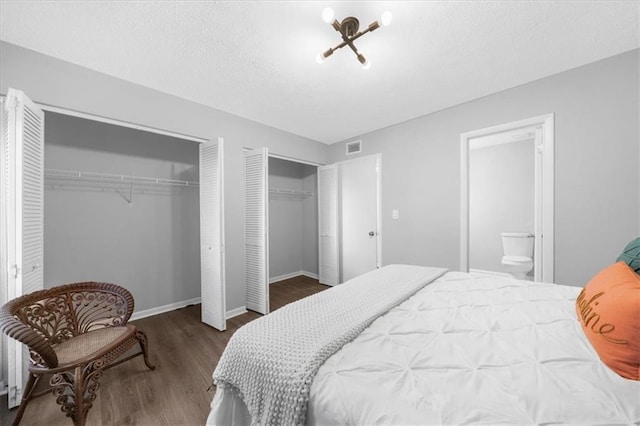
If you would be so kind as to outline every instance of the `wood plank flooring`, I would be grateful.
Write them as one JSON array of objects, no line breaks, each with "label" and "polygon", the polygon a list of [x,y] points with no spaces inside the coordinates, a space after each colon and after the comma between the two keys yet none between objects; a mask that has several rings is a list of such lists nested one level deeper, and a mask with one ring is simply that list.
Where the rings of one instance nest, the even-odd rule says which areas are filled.
[{"label": "wood plank flooring", "polygon": [[[135,321],[136,326],[147,333],[151,360],[157,369],[153,371],[148,370],[140,357],[115,367],[105,372],[101,380],[97,398],[88,414],[87,425],[204,425],[215,388],[207,390],[211,383],[211,375],[229,339],[238,328],[261,315],[251,312],[227,320],[227,331],[220,332],[200,322],[200,305],[193,305],[185,308]],[[294,301],[329,288],[310,278],[301,276],[270,285],[270,302],[272,311]],[[20,425],[72,425],[72,421],[62,413],[53,396],[48,394],[31,401],[27,407]],[[10,424],[17,410],[7,411],[6,395],[0,399],[0,425]]]}]

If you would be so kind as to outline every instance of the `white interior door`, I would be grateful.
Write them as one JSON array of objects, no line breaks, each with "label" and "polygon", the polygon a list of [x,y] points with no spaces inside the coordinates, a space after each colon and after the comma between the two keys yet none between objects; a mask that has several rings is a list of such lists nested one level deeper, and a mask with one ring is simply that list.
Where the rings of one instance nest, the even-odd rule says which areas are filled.
[{"label": "white interior door", "polygon": [[269,263],[268,252],[268,152],[266,147],[244,152],[245,206],[245,260],[246,308],[264,314],[269,313],[269,304],[268,267]]},{"label": "white interior door", "polygon": [[201,294],[202,306],[201,321],[221,331],[226,330],[225,270],[224,253],[223,166],[223,141],[220,137],[219,140],[201,144],[199,149],[200,193],[201,283]]},{"label": "white interior door", "polygon": [[380,156],[368,156],[345,162],[340,164],[341,236],[342,282],[372,270],[380,266],[379,257],[380,250],[379,191]]},{"label": "white interior door", "polygon": [[338,228],[339,222],[338,181],[338,164],[318,167],[318,205],[319,257],[319,283],[333,286],[339,284],[339,237]]},{"label": "white interior door", "polygon": [[[3,270],[2,285],[6,286],[6,296],[8,300],[43,288],[43,196],[44,142],[44,113],[20,91],[9,89],[2,110],[2,199],[2,261],[5,266]],[[12,339],[6,339],[7,357],[8,404],[11,409],[20,403],[27,364],[26,349]]]}]

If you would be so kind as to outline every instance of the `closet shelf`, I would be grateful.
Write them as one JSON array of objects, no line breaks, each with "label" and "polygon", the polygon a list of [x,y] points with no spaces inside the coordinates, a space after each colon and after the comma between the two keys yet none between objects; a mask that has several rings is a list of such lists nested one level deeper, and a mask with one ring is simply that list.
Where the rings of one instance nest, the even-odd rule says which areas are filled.
[{"label": "closet shelf", "polygon": [[176,186],[179,187],[199,187],[199,182],[180,180],[137,176],[100,173],[92,172],[68,170],[44,169],[44,178],[65,181],[77,181],[102,183],[148,185]]},{"label": "closet shelf", "polygon": [[314,194],[312,192],[302,191],[289,189],[275,188],[269,188],[269,194],[271,198],[288,199],[300,200],[308,198]]}]

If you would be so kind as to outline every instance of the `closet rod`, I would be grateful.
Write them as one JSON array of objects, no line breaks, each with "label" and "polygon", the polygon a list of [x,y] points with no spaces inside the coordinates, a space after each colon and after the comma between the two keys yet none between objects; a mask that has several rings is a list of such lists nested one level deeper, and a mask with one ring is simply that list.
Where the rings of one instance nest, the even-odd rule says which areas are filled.
[{"label": "closet rod", "polygon": [[124,175],[120,175],[103,173],[69,170],[45,169],[44,174],[45,178],[72,181],[85,181],[111,183],[129,183],[155,185],[163,185],[187,187],[198,187],[200,183],[193,181],[180,180],[140,176]]},{"label": "closet rod", "polygon": [[289,189],[273,188],[269,188],[269,194],[272,195],[282,196],[294,198],[307,198],[312,196],[313,194],[312,192],[302,191]]}]

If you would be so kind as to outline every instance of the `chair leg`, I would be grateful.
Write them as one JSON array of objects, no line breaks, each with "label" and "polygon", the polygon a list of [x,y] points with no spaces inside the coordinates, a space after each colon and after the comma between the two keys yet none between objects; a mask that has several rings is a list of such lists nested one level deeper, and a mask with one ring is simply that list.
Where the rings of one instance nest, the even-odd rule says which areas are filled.
[{"label": "chair leg", "polygon": [[53,376],[50,383],[54,388],[53,392],[56,397],[56,402],[61,405],[61,409],[66,415],[71,418],[75,426],[85,426],[87,414],[92,407],[92,403],[96,398],[96,393],[99,387],[99,380],[103,372],[104,360],[98,359],[86,365],[76,367],[74,373],[68,372],[58,373]]},{"label": "chair leg", "polygon": [[19,423],[24,413],[26,406],[30,399],[34,389],[42,376],[37,376],[30,372],[29,375],[28,380],[25,386],[19,408],[13,421],[13,426],[17,426]]},{"label": "chair leg", "polygon": [[140,345],[141,349],[143,353],[144,361],[146,365],[150,370],[154,370],[155,366],[151,364],[148,357],[147,340],[146,335],[143,331],[139,330],[137,330],[135,335]]}]

